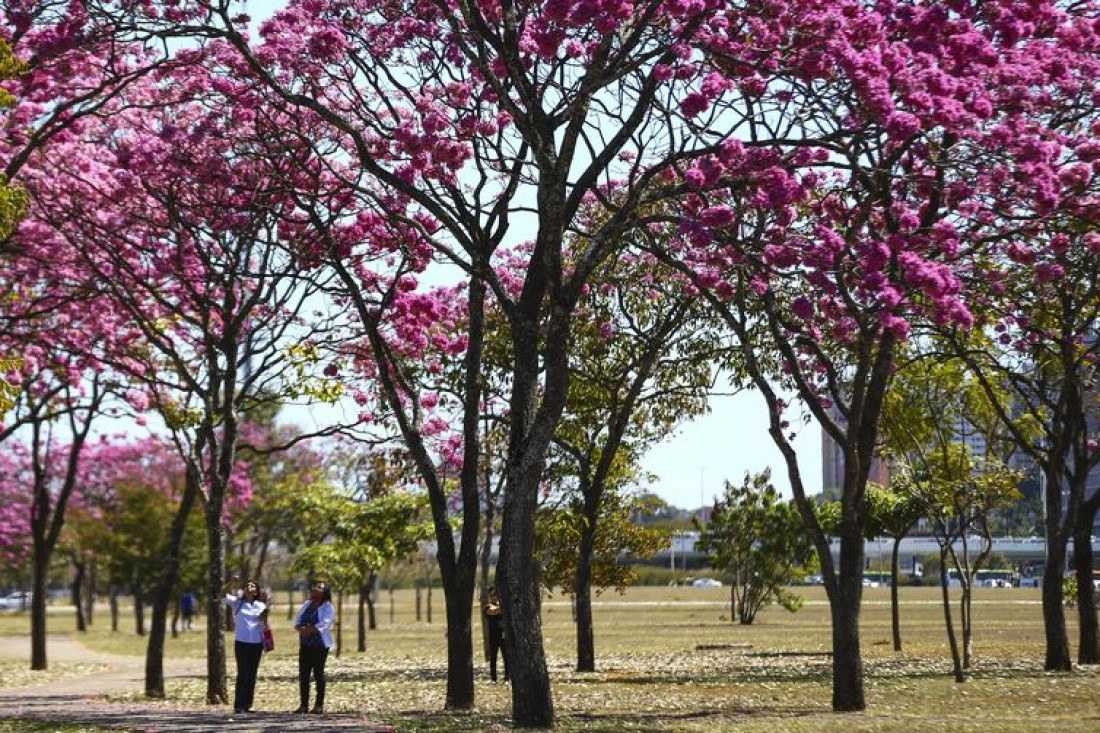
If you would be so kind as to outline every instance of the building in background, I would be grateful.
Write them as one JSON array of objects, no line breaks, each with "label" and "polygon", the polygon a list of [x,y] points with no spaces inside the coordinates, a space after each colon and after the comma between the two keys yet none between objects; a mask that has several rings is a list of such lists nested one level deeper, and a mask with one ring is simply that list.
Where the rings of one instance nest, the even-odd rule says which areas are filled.
[{"label": "building in background", "polygon": [[[843,448],[822,428],[822,456],[823,478],[822,484],[823,496],[827,499],[839,498],[844,482],[845,462]],[[887,462],[882,458],[876,456],[870,469],[869,480],[882,485],[887,485],[889,481],[889,474]],[[846,426],[846,420],[835,405],[829,408],[829,415],[836,423],[842,427]]]}]

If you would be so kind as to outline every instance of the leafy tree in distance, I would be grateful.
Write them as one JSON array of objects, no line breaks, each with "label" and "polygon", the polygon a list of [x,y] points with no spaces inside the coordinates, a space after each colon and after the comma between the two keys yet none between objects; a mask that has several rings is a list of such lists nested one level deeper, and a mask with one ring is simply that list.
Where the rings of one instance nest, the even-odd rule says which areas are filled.
[{"label": "leafy tree in distance", "polygon": [[[560,584],[571,591],[576,601],[577,671],[595,671],[595,648],[590,588],[609,585],[593,581],[594,558],[599,543],[625,532],[622,515],[628,502],[621,494],[637,473],[637,465],[646,450],[669,436],[682,422],[705,412],[723,350],[714,325],[706,320],[707,311],[682,276],[659,264],[652,255],[626,254],[599,269],[579,308],[581,317],[573,331],[567,404],[555,431],[547,469],[555,488],[564,492],[569,508],[564,521],[576,530],[576,578]],[[607,518],[620,524],[604,534],[599,525]],[[644,546],[650,542],[635,532],[632,540]],[[602,502],[611,502],[606,512]]]},{"label": "leafy tree in distance", "polygon": [[711,564],[731,577],[731,620],[736,617],[741,624],[751,624],[760,610],[774,601],[792,613],[801,608],[802,598],[786,589],[813,562],[814,548],[806,534],[800,515],[792,503],[784,501],[770,481],[770,469],[754,475],[747,474],[740,486],[727,482],[723,497],[715,502],[709,522],[705,525],[695,524],[701,533],[699,549],[711,555]]},{"label": "leafy tree in distance", "polygon": [[[891,481],[891,485],[887,488],[873,482],[868,483],[866,494],[868,520],[865,529],[867,540],[886,535],[892,539],[891,565],[891,612],[893,649],[902,652],[899,599],[900,572],[899,559],[900,544],[923,514],[924,504],[906,490],[907,485]],[[821,505],[818,510],[819,521],[827,533],[834,534],[839,526],[841,505],[839,501],[830,501]]]},{"label": "leafy tree in distance", "polygon": [[[336,591],[352,588],[359,588],[380,569],[415,552],[419,543],[433,537],[433,528],[422,519],[428,498],[422,494],[396,492],[362,501],[338,493],[327,498],[317,520],[328,527],[329,533],[325,540],[300,548],[294,564],[299,570],[321,572]],[[336,653],[338,657],[343,643],[338,639]]]},{"label": "leafy tree in distance", "polygon": [[[551,592],[558,590],[573,597],[578,604],[581,591],[577,581],[581,577],[579,565],[582,561],[588,563],[586,583],[598,594],[611,587],[620,593],[636,581],[637,575],[633,568],[621,560],[631,557],[647,558],[668,547],[668,532],[639,525],[632,520],[639,508],[639,502],[619,488],[610,488],[601,498],[598,516],[590,527],[588,514],[579,498],[568,501],[564,507],[543,507],[538,511],[536,526],[536,554],[539,564],[539,578],[542,586]],[[582,559],[577,546],[586,541],[591,543],[589,556]],[[580,612],[578,608],[578,634],[582,633],[580,626]]]},{"label": "leafy tree in distance", "polygon": [[[930,357],[909,362],[897,375],[883,415],[883,431],[887,451],[893,458],[894,479],[891,485],[918,504],[922,514],[929,519],[939,547],[940,579],[946,626],[956,682],[963,682],[971,661],[973,647],[972,588],[978,571],[984,566],[992,550],[991,515],[1019,499],[1018,485],[1022,475],[1004,466],[998,454],[1002,439],[999,422],[987,390],[970,374],[962,360]],[[960,613],[962,652],[955,634],[948,591],[950,568],[954,570],[961,588]],[[978,434],[986,447],[983,455],[974,455],[965,438]],[[973,535],[979,536],[977,548],[971,545]]]}]

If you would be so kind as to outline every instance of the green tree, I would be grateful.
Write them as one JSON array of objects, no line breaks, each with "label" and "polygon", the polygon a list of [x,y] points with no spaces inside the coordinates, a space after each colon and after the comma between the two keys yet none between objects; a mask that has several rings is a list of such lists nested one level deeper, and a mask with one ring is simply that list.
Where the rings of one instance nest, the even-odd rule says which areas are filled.
[{"label": "green tree", "polygon": [[595,530],[591,532],[585,512],[578,502],[572,502],[564,507],[542,507],[536,515],[536,556],[539,561],[539,575],[542,586],[551,592],[558,589],[578,599],[578,567],[581,557],[577,550],[579,544],[586,535],[592,533],[592,552],[589,561],[589,583],[597,595],[610,587],[621,593],[638,579],[634,567],[621,561],[628,557],[647,558],[668,547],[669,532],[636,524],[634,517],[639,509],[639,500],[618,491],[604,493]]},{"label": "green tree", "polygon": [[[0,244],[8,239],[26,212],[28,197],[26,192],[21,186],[11,184],[4,175],[0,175]],[[15,56],[9,43],[0,39],[0,80],[11,80],[22,74],[27,66]],[[16,101],[10,92],[0,88],[0,110],[11,107]],[[4,407],[2,388],[0,391],[0,418],[10,406]],[[0,372],[5,370],[0,367]]]},{"label": "green tree", "polygon": [[813,562],[814,548],[806,533],[798,510],[789,502],[784,502],[770,480],[770,469],[754,475],[746,474],[741,485],[727,482],[723,497],[715,502],[710,520],[705,526],[696,524],[701,532],[699,549],[710,554],[712,566],[731,576],[731,618],[736,617],[741,624],[751,624],[763,606],[776,602],[792,613],[801,608],[802,598],[785,588]]},{"label": "green tree", "polygon": [[[432,538],[434,531],[432,525],[423,520],[428,498],[421,494],[397,492],[363,501],[334,491],[326,496],[318,494],[314,507],[315,538],[324,530],[324,539],[301,546],[294,563],[296,567],[314,577],[325,577],[338,593],[348,588],[359,588],[375,573],[390,563],[413,554],[420,542]],[[336,655],[340,654],[343,635],[338,633]],[[337,604],[338,614],[338,632],[342,624],[341,604]]]},{"label": "green tree", "polygon": [[[992,548],[991,515],[1021,498],[1017,488],[1022,476],[1004,465],[1000,454],[1011,441],[1006,439],[988,392],[969,374],[964,363],[956,359],[926,358],[911,362],[898,372],[883,411],[882,426],[886,452],[892,457],[894,473],[893,487],[900,493],[914,498],[930,522],[940,550],[940,579],[946,627],[956,682],[963,682],[973,654],[972,587],[978,571],[986,564]],[[961,655],[954,628],[948,588],[952,568],[961,588],[960,613],[962,636]],[[966,439],[980,436],[985,452],[975,456]]]},{"label": "green tree", "polygon": [[[632,480],[643,451],[668,436],[684,420],[705,413],[723,348],[705,309],[683,279],[648,256],[629,255],[612,261],[598,272],[580,307],[583,317],[574,325],[569,360],[569,388],[565,411],[555,431],[549,467],[551,481],[571,502],[565,522],[580,531],[574,545],[576,578],[562,584],[574,593],[576,603],[577,671],[595,671],[595,644],[591,604],[596,558],[603,519],[617,516],[623,505],[622,493]],[[605,534],[605,540],[617,534],[618,528]]]},{"label": "green tree", "polygon": [[[865,497],[867,504],[867,521],[865,525],[865,538],[870,539],[886,536],[892,538],[891,567],[891,608],[893,649],[902,652],[902,643],[900,627],[899,588],[900,583],[899,556],[900,544],[923,514],[924,505],[917,497],[908,492],[908,484],[902,484],[892,481],[889,488],[873,482],[868,482]],[[839,530],[841,503],[835,500],[822,503],[817,512],[819,522],[826,533],[835,536]]]}]

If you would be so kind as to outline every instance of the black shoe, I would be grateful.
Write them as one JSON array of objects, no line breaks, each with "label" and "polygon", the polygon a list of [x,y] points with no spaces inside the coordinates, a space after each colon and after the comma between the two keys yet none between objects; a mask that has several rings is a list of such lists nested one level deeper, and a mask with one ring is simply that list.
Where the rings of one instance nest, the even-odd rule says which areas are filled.
[{"label": "black shoe", "polygon": [[243,709],[237,708],[234,709],[234,714],[237,715],[245,714],[247,711]]},{"label": "black shoe", "polygon": [[297,709],[292,713],[295,714],[304,714],[308,713],[308,709],[307,706],[303,705]]},{"label": "black shoe", "polygon": [[311,715],[312,714],[317,714],[319,715],[324,713],[323,706],[315,706],[309,711]]}]

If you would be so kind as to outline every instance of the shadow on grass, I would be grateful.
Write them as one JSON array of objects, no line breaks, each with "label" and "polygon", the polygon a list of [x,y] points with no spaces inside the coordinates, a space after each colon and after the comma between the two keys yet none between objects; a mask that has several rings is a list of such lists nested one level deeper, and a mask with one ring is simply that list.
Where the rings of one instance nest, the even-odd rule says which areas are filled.
[{"label": "shadow on grass", "polygon": [[[707,685],[769,683],[830,683],[832,675],[831,665],[768,668],[764,666],[757,666],[747,669],[716,670],[706,673],[652,671],[648,673],[631,673],[628,669],[621,673],[609,671],[599,675],[565,678],[572,683],[601,685],[614,684],[635,685],[702,684]],[[868,665],[865,669],[868,680],[900,680],[947,679],[951,678],[951,668],[945,663],[942,668],[924,666],[907,668],[903,662],[883,665]],[[973,669],[968,672],[968,680],[1003,679],[1035,680],[1047,678],[1051,675],[1037,666],[1033,668],[1009,668]]]},{"label": "shadow on grass", "polygon": [[259,712],[241,715],[229,714],[224,708],[176,708],[97,703],[80,695],[25,695],[16,700],[6,700],[0,714],[2,719],[55,723],[71,723],[108,729],[131,730],[165,730],[183,733],[199,733],[210,730],[273,733],[290,730],[301,731],[365,731],[369,733],[393,733],[393,726],[366,721],[362,716],[350,714],[333,714],[304,716],[285,713]]},{"label": "shadow on grass", "polygon": [[[391,682],[398,681],[421,682],[435,682],[446,681],[447,674],[445,669],[435,668],[411,669],[398,671],[392,670],[361,670],[357,671],[343,670],[326,670],[326,677],[329,683],[350,682]],[[261,666],[260,675],[264,680],[291,684],[296,688],[299,679],[297,672],[281,671],[266,674]]]},{"label": "shadow on grass", "polygon": [[[558,715],[556,728],[562,730],[609,731],[634,730],[666,731],[675,728],[677,723],[702,722],[716,730],[725,729],[733,718],[777,717],[791,719],[822,714],[823,710],[812,708],[763,706],[751,708],[733,705],[729,707],[711,707],[688,711],[674,711],[587,713],[573,713]],[[396,730],[429,733],[448,731],[480,731],[510,728],[511,721],[507,716],[472,713],[459,713],[412,711],[403,711],[390,719]]]}]

